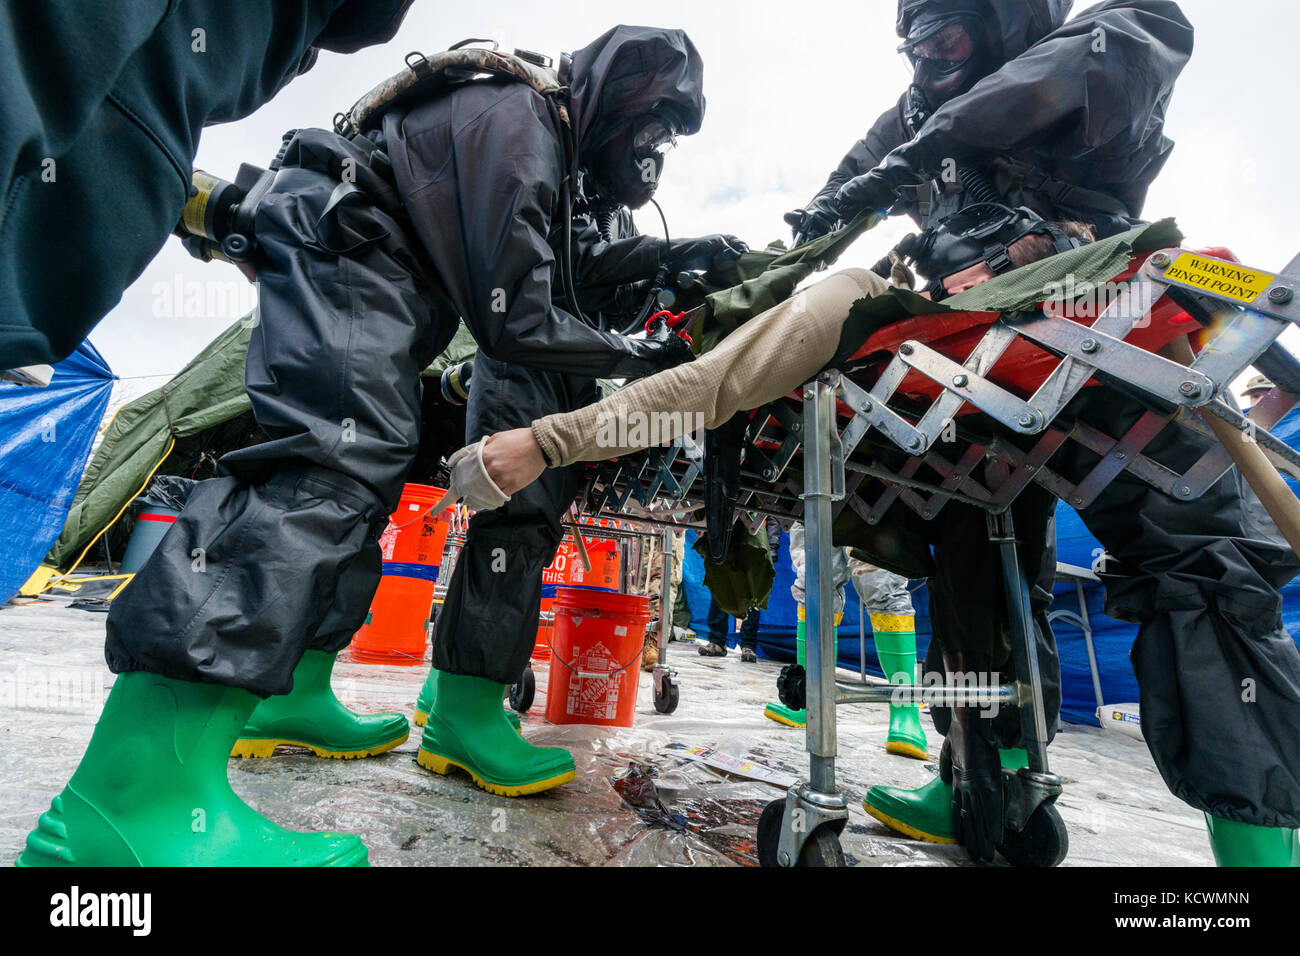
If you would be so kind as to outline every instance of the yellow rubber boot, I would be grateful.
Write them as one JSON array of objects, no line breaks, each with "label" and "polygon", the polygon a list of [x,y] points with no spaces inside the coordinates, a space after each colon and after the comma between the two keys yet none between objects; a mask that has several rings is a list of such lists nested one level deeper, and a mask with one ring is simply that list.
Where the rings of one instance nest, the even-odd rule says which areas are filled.
[{"label": "yellow rubber boot", "polygon": [[519,796],[542,792],[573,780],[577,774],[571,754],[562,748],[544,748],[531,745],[515,732],[504,718],[501,703],[504,685],[484,678],[435,671],[434,697],[417,755],[419,765],[441,775],[455,768],[466,771],[480,788],[503,796]]},{"label": "yellow rubber boot", "polygon": [[356,835],[288,831],[262,816],[235,794],[226,776],[231,748],[258,699],[250,692],[218,685],[183,682],[138,671],[118,676],[79,767],[30,835],[16,865],[100,867],[141,866],[366,866],[367,850]]},{"label": "yellow rubber boot", "polygon": [[[910,616],[871,613],[871,619],[876,650],[884,675],[893,684],[915,684],[916,640],[914,630],[914,618]],[[897,704],[890,702],[890,723],[885,750],[889,753],[921,760],[928,759],[928,744],[920,719],[919,705],[913,704]]]},{"label": "yellow rubber boot", "polygon": [[363,715],[352,712],[339,701],[331,686],[331,676],[337,652],[306,651],[293,673],[293,688],[289,694],[273,696],[261,701],[250,717],[230,755],[237,757],[270,757],[278,746],[304,747],[323,758],[350,759],[372,756],[395,748],[407,740],[410,728],[406,716],[397,712]]},{"label": "yellow rubber boot", "polygon": [[[432,707],[436,670],[432,667],[417,697],[412,720],[417,726],[423,728],[427,721],[429,711]],[[511,709],[503,708],[503,716],[515,731],[522,733],[520,715]],[[510,688],[506,687],[507,695]]]}]

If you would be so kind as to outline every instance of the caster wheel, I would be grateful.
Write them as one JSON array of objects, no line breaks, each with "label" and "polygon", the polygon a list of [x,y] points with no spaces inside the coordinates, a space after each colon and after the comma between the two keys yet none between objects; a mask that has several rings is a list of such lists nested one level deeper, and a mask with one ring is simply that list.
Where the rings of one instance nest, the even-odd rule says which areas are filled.
[{"label": "caster wheel", "polygon": [[793,710],[803,710],[806,706],[806,673],[803,666],[795,664],[783,667],[777,680],[778,698],[782,704]]},{"label": "caster wheel", "polygon": [[665,677],[661,683],[661,692],[656,690],[653,700],[655,711],[662,714],[672,714],[676,709],[679,702],[679,689],[670,677]]},{"label": "caster wheel", "polygon": [[813,832],[802,848],[798,865],[802,867],[816,868],[845,867],[846,863],[838,834],[831,825],[824,825]]},{"label": "caster wheel", "polygon": [[1068,835],[1063,821],[1057,808],[1051,802],[1039,806],[1029,818],[1024,829],[1018,833],[1009,829],[1004,832],[1002,844],[998,848],[1003,857],[1014,866],[1028,868],[1043,868],[1056,866],[1064,860],[1068,852]]},{"label": "caster wheel", "polygon": [[764,809],[758,822],[756,840],[760,867],[779,867],[778,850],[783,814],[786,801],[782,798],[769,803]]},{"label": "caster wheel", "polygon": [[519,683],[512,685],[509,692],[509,703],[512,709],[519,713],[526,713],[530,708],[534,700],[536,687],[534,673],[530,665],[524,669]]},{"label": "caster wheel", "polygon": [[[846,865],[838,833],[844,824],[842,820],[839,825],[832,823],[821,826],[812,833],[802,847],[796,866],[809,868],[842,867]],[[757,830],[757,844],[760,867],[779,867],[779,845],[786,800],[782,798],[768,804],[761,815]]]}]

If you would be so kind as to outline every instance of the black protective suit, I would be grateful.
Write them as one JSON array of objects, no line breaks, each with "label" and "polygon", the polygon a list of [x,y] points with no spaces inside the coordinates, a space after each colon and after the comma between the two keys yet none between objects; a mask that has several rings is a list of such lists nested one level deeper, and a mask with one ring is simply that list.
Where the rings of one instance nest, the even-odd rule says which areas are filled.
[{"label": "black protective suit", "polygon": [[[1294,827],[1300,824],[1300,652],[1281,625],[1281,587],[1300,570],[1300,563],[1235,470],[1198,501],[1178,502],[1123,474],[1080,514],[1113,559],[1104,575],[1108,615],[1141,625],[1131,656],[1140,683],[1144,736],[1166,783],[1179,798],[1216,816],[1263,826]],[[906,94],[847,155],[818,196],[834,196],[842,184],[893,155],[904,159],[922,178],[935,177],[929,213],[912,204],[905,209],[920,224],[931,224],[973,200],[963,181],[945,182],[940,174],[945,158],[986,170],[1010,205],[1027,205],[1048,220],[1076,219],[1095,224],[1099,237],[1121,231],[1140,216],[1147,191],[1173,146],[1161,131],[1168,97],[1192,47],[1192,28],[1170,0],[1108,0],[1065,24],[1069,0],[987,0],[1001,28],[1003,48],[1014,59],[926,117]],[[837,526],[837,543],[858,544],[878,563],[915,576],[932,573],[931,609],[935,638],[926,668],[939,670],[938,645],[1008,661],[1007,617],[995,547],[985,540],[983,512],[951,503],[930,529],[897,507],[877,530],[855,527],[851,516]],[[1013,506],[1022,567],[1032,583],[1040,649],[1054,647],[1045,664],[1049,728],[1060,700],[1054,643],[1042,613],[1051,592],[1054,501],[1032,486]],[[1088,388],[1064,412],[1120,436],[1145,411],[1136,401]],[[1183,471],[1205,451],[1207,444],[1184,430],[1169,428],[1144,453]],[[1085,477],[1097,458],[1069,442],[1048,465],[1074,483]],[[934,563],[920,551],[900,563],[899,541],[933,544]],[[997,721],[1002,746],[1015,745],[1019,727],[1003,715]],[[936,726],[946,729],[948,713],[935,707]]]},{"label": "black protective suit", "polygon": [[935,193],[928,218],[915,205],[907,211],[919,222],[942,218],[970,201],[963,184],[945,175],[945,159],[989,172],[1004,203],[1031,208],[1050,221],[1069,218],[1095,224],[1098,239],[1126,230],[1139,219],[1148,189],[1166,162],[1174,144],[1162,133],[1164,114],[1174,83],[1192,52],[1192,28],[1173,0],[1108,0],[1065,22],[1073,0],[986,0],[1000,37],[1004,65],[963,94],[932,111],[909,90],[846,155],[816,198],[832,197],[845,182],[874,168],[896,150],[921,180],[932,180]]},{"label": "black protective suit", "polygon": [[0,368],[58,361],[72,353],[156,254],[179,219],[190,189],[192,166],[202,127],[247,116],[314,63],[317,49],[349,52],[392,39],[412,0],[139,0],[133,2],[5,0],[0,17],[0,236]]},{"label": "black protective suit", "polygon": [[[565,228],[559,186],[569,172],[561,122],[553,104],[524,83],[485,80],[384,117],[382,127],[352,141],[323,130],[300,130],[286,143],[272,189],[256,209],[261,320],[250,341],[246,380],[254,414],[271,441],[223,457],[223,476],[198,484],[179,519],[109,614],[107,654],[111,668],[241,687],[262,695],[288,692],[293,669],[305,649],[339,650],[362,624],[382,569],[377,542],[398,499],[420,439],[420,370],[446,346],[462,316],[480,346],[468,413],[469,439],[593,400],[595,379],[624,367],[633,350],[627,339],[586,325],[553,303],[553,274]],[[475,515],[439,620],[436,642],[439,669],[514,682],[535,637],[542,574],[560,539],[559,515],[577,491],[573,474],[555,469],[498,511]],[[698,55],[681,32],[619,26],[574,55],[569,109],[578,143],[603,118],[612,122],[670,101],[688,133],[697,130],[704,111]],[[668,254],[662,240],[643,237],[588,249],[574,273],[620,278],[620,264],[646,275],[638,258]],[[355,181],[341,181],[344,167],[355,171]]]}]

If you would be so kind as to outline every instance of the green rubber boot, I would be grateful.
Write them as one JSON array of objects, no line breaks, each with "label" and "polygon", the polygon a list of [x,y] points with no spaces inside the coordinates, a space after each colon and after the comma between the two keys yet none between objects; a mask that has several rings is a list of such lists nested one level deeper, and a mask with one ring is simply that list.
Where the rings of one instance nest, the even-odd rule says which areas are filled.
[{"label": "green rubber boot", "polygon": [[293,672],[293,688],[289,694],[272,696],[261,701],[251,715],[231,753],[235,757],[270,757],[278,746],[305,747],[322,758],[351,759],[372,756],[392,749],[407,741],[410,728],[406,717],[400,713],[357,714],[345,707],[334,694],[330,676],[338,653],[308,650]]},{"label": "green rubber boot", "polygon": [[[863,808],[870,815],[895,831],[921,841],[940,844],[955,844],[951,820],[952,787],[936,775],[930,782],[915,790],[894,787],[876,786],[869,789],[863,801]],[[1001,763],[1004,769],[1016,770],[1028,765],[1027,752],[1022,748],[1000,750]]]},{"label": "green rubber boot", "polygon": [[504,796],[520,796],[544,791],[576,779],[576,770],[572,755],[562,748],[541,748],[527,743],[502,716],[503,685],[484,678],[435,671],[433,704],[429,712],[417,757],[419,765],[436,773],[445,774],[455,767],[467,772],[481,789]]},{"label": "green rubber boot", "polygon": [[230,750],[258,701],[252,693],[219,685],[182,682],[139,671],[118,676],[82,761],[69,782],[27,838],[25,850],[16,862],[20,866],[367,866],[367,850],[356,835],[294,832],[281,828],[252,809],[234,793],[226,776]]},{"label": "green rubber boot", "polygon": [[[423,728],[427,721],[428,714],[432,706],[434,691],[434,675],[438,672],[432,667],[418,695],[413,716],[413,722],[419,727]],[[516,732],[522,732],[520,715],[511,709],[503,708],[503,714],[506,720]],[[507,696],[510,688],[506,687]]]},{"label": "green rubber boot", "polygon": [[[806,727],[806,709],[794,710],[778,702],[769,702],[764,709],[764,715],[770,719],[787,726],[802,728]],[[806,646],[805,615],[803,606],[799,606],[796,634],[796,658],[799,666],[806,666]]]},{"label": "green rubber boot", "polygon": [[[916,656],[916,644],[915,633],[911,631],[889,631],[877,628],[874,637],[877,655],[885,675],[892,684],[915,684]],[[886,752],[921,760],[928,759],[927,739],[921,723],[919,706],[915,704],[898,705],[890,703],[890,722],[886,746]]]},{"label": "green rubber boot", "polygon": [[1218,867],[1300,867],[1300,832],[1294,829],[1266,827],[1241,823],[1213,816],[1205,813],[1212,848]]}]

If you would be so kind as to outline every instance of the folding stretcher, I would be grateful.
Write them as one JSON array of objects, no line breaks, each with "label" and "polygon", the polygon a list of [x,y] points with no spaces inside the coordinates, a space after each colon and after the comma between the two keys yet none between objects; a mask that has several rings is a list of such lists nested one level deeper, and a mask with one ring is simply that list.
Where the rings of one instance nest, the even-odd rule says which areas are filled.
[{"label": "folding stretcher", "polygon": [[[1026,582],[1020,570],[1009,507],[1032,482],[1083,509],[1123,471],[1178,499],[1195,500],[1233,466],[1227,449],[1219,443],[1181,474],[1143,455],[1144,448],[1167,426],[1213,436],[1204,416],[1216,416],[1254,441],[1280,473],[1300,479],[1300,456],[1267,432],[1300,397],[1300,363],[1275,342],[1289,324],[1300,321],[1300,256],[1280,275],[1242,267],[1224,249],[1203,253],[1170,249],[1133,260],[1095,307],[1046,303],[1027,317],[968,312],[911,318],[874,332],[839,370],[826,371],[800,392],[753,412],[746,433],[737,516],[752,529],[765,517],[806,524],[807,668],[788,668],[780,690],[788,706],[806,705],[810,775],[765,812],[757,835],[761,862],[779,865],[835,865],[843,861],[838,838],[847,820],[846,800],[835,784],[836,706],[859,701],[1018,706],[1030,765],[1016,773],[1004,771],[1006,835],[1001,851],[1013,864],[1054,865],[1064,858],[1067,839],[1054,803],[1062,784],[1049,770],[1042,692]],[[1019,682],[993,687],[870,686],[835,683],[831,521],[847,506],[872,525],[899,504],[933,521],[951,500],[984,509],[990,537],[999,546],[1013,631],[1013,650]],[[687,435],[671,444],[593,467],[581,500],[586,513],[700,528],[702,451]],[[1112,436],[1061,414],[1083,387],[1116,388],[1140,399],[1148,410],[1125,434]],[[1218,398],[1252,364],[1277,386],[1247,417]],[[1050,470],[1049,460],[1067,442],[1077,442],[1100,458],[1077,485]],[[666,664],[668,614],[663,615],[660,664],[654,674],[656,708],[667,713],[678,703],[674,672]],[[1156,353],[1190,333],[1195,355],[1190,367]],[[980,433],[952,442],[959,422],[979,411]],[[890,450],[887,456],[864,454],[872,447]]]}]

